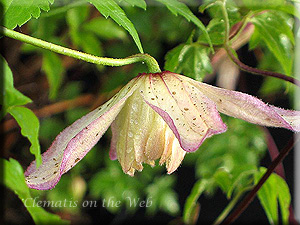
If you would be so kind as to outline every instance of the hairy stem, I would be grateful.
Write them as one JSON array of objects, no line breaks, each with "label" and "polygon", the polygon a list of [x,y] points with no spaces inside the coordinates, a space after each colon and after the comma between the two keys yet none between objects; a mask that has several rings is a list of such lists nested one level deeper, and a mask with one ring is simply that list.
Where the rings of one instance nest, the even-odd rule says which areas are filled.
[{"label": "hairy stem", "polygon": [[119,59],[103,57],[100,57],[85,53],[75,50],[64,47],[35,38],[6,28],[4,27],[0,27],[0,34],[4,35],[6,36],[23,42],[29,44],[49,50],[60,54],[68,56],[85,61],[91,63],[104,65],[109,66],[122,66],[139,62],[146,63],[150,73],[156,73],[161,71],[157,62],[153,57],[147,54],[138,54],[125,58]]},{"label": "hairy stem", "polygon": [[253,200],[256,195],[258,191],[269,177],[274,171],[277,166],[278,166],[291,150],[296,142],[300,140],[299,139],[294,142],[292,137],[288,143],[276,158],[271,164],[268,168],[266,172],[252,190],[243,200],[238,206],[236,209],[221,225],[228,225],[234,222],[248,206]]}]

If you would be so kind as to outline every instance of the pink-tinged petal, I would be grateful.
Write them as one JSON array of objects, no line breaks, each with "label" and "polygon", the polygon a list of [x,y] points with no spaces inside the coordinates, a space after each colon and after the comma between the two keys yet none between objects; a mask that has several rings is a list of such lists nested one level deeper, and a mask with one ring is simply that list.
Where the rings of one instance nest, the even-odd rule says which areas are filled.
[{"label": "pink-tinged petal", "polygon": [[279,113],[282,118],[288,122],[293,129],[293,131],[300,132],[300,111],[291,110],[287,110],[270,105],[270,107],[276,111],[278,113]]},{"label": "pink-tinged petal", "polygon": [[216,87],[206,84],[192,80],[192,79],[181,76],[179,76],[183,79],[189,82],[194,85],[209,98],[216,103],[218,110],[219,111],[227,115],[248,121],[248,122],[260,125],[274,127],[281,127],[289,129],[293,131],[300,132],[300,112],[281,109],[271,105],[268,105],[262,101],[257,98],[247,94],[235,91],[228,90]]},{"label": "pink-tinged petal", "polygon": [[111,160],[116,160],[117,158],[116,146],[117,142],[117,133],[118,131],[116,127],[113,122],[111,125],[112,136],[110,146],[109,156]]},{"label": "pink-tinged petal", "polygon": [[37,169],[35,160],[31,164],[27,169],[25,173],[27,185],[31,188],[42,190],[52,189],[58,182],[61,176],[78,163],[98,141],[111,124],[122,108],[127,98],[131,96],[134,91],[139,87],[140,83],[137,81],[141,78],[135,78],[130,82],[110,100],[106,103],[75,122],[70,126],[63,130],[56,138],[50,147],[42,156],[42,164]]},{"label": "pink-tinged petal", "polygon": [[[197,150],[205,139],[215,133],[225,132],[226,128],[217,112],[213,103],[200,92],[191,90],[193,88],[191,84],[186,84],[176,77],[176,74],[166,72],[161,74],[154,74],[149,76],[148,87],[143,95],[146,102],[164,119],[179,141],[180,145],[184,150],[189,152]],[[201,94],[201,96],[195,97],[196,94]],[[201,104],[198,107],[197,104]]]}]

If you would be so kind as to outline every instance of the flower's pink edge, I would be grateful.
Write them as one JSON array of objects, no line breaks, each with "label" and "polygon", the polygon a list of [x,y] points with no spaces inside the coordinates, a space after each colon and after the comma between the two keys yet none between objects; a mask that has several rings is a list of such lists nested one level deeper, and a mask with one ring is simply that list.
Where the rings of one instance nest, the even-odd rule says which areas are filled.
[{"label": "flower's pink edge", "polygon": [[116,146],[117,142],[117,136],[116,134],[117,130],[115,126],[114,125],[114,121],[111,125],[112,136],[111,141],[109,153],[109,156],[111,160],[116,160],[117,158]]},{"label": "flower's pink edge", "polygon": [[169,114],[160,108],[154,105],[153,105],[146,100],[144,99],[145,102],[155,111],[162,117],[169,127],[173,132],[175,136],[178,140],[182,149],[188,152],[193,152],[197,150],[208,136],[209,132],[207,132],[205,136],[200,140],[200,142],[193,144],[186,144],[183,142],[177,129],[172,118],[169,115]]},{"label": "flower's pink edge", "polygon": [[[58,176],[54,179],[48,182],[36,185],[32,184],[27,184],[29,188],[40,190],[48,190],[54,188],[59,181],[61,177],[65,172],[63,172],[71,155],[72,145],[74,145],[79,136],[83,133],[85,129],[84,129],[71,139],[64,151],[62,162],[60,166],[60,172]],[[99,120],[105,120],[105,116],[114,109],[118,107],[124,103],[127,99],[127,98],[131,96],[133,92],[129,91],[128,93],[132,93],[126,95],[118,102],[114,105],[107,111],[98,118],[88,125],[87,127],[93,126]],[[55,149],[56,148],[52,148],[61,137],[62,136],[70,130],[72,126],[81,120],[82,118],[73,123],[72,125],[64,129],[55,139],[47,151],[42,154],[42,159],[45,158],[49,157],[51,154]],[[28,167],[23,175],[28,176],[36,170],[36,161],[33,161]],[[102,135],[99,135],[99,137],[97,141],[92,145],[90,145],[90,147],[83,156],[82,156],[80,160],[88,153],[91,148],[95,145],[105,132],[108,129],[109,125],[105,131],[104,131]],[[118,114],[118,112],[115,116],[115,118]]]},{"label": "flower's pink edge", "polygon": [[[296,117],[298,119],[298,123],[296,124],[291,125],[293,129],[293,131],[300,132],[300,111],[292,110],[287,110],[271,105],[269,106],[282,116],[292,117]],[[285,120],[287,120],[286,118]]]},{"label": "flower's pink edge", "polygon": [[[210,137],[215,134],[223,133],[227,130],[227,126],[225,125],[221,119],[220,115],[218,113],[218,120],[220,120],[223,126],[223,129],[219,130],[214,130],[210,129],[209,128],[207,132],[199,142],[193,143],[184,143],[179,133],[173,120],[167,112],[158,107],[154,105],[153,105],[146,100],[144,99],[145,102],[163,118],[173,132],[175,136],[178,140],[182,149],[188,152],[193,152],[197,150],[201,146],[205,139]],[[179,75],[168,71],[165,71],[160,74],[159,75],[166,86],[168,89],[168,87],[163,78],[161,75],[164,73],[168,73],[173,74],[175,78],[180,80],[182,83],[182,79],[179,79],[181,78],[176,76]],[[152,86],[151,77],[152,76],[149,77],[150,81],[150,86]]]},{"label": "flower's pink edge", "polygon": [[[72,154],[73,146],[77,140],[80,140],[80,136],[82,136],[85,129],[83,129],[83,130],[76,135],[76,136],[71,139],[64,151],[62,162],[60,166],[60,170],[59,176],[55,177],[57,178],[48,182],[36,185],[34,185],[28,184],[29,187],[35,189],[42,190],[46,190],[54,188],[59,181],[64,172],[63,172],[67,164],[69,159]],[[106,114],[110,112],[113,108],[118,107],[117,103],[115,106],[111,107],[112,108],[86,127],[88,128],[92,127],[95,124],[97,124],[98,120],[105,120],[106,116]],[[31,172],[35,171],[35,161],[30,164],[30,165],[24,174],[26,176],[30,176]],[[50,147],[46,152],[42,154],[42,158],[47,158],[48,154],[50,154],[52,149],[52,146],[55,145],[55,140],[52,145]],[[82,155],[81,159],[87,154],[92,147],[96,144],[103,134],[101,136],[100,134],[98,140],[93,142],[93,144],[88,146],[88,150],[86,151],[84,155]],[[125,100],[118,102],[122,104]],[[62,131],[60,135],[64,135]]]},{"label": "flower's pink edge", "polygon": [[[292,115],[299,116],[300,112],[298,111],[286,110],[270,105],[268,105],[259,99],[255,97],[248,94],[236,91],[229,90],[217,87],[200,82],[198,82],[190,78],[181,76],[183,75],[177,75],[178,77],[188,80],[188,81],[197,85],[201,88],[201,86],[205,86],[205,87],[210,89],[210,91],[220,98],[222,98],[218,92],[216,91],[222,92],[223,95],[232,96],[238,98],[238,99],[251,104],[260,110],[267,113],[268,114],[274,118],[281,122],[281,126],[278,126],[298,132],[300,131],[300,125],[293,127],[289,124],[290,123],[278,114],[280,114],[288,116]],[[266,125],[248,118],[245,118],[241,116],[234,116],[241,119],[242,119],[251,123],[258,124],[263,126],[267,126]],[[232,116],[230,113],[227,115]],[[224,112],[222,113],[226,114],[228,113]]]}]

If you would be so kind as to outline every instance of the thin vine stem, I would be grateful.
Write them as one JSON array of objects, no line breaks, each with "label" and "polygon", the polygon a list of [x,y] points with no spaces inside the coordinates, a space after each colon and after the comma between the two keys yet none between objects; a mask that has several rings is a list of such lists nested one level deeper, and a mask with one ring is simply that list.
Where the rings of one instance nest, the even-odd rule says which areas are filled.
[{"label": "thin vine stem", "polygon": [[64,47],[36,38],[0,26],[0,34],[4,35],[6,36],[23,42],[29,44],[39,47],[64,55],[85,61],[91,63],[104,65],[109,66],[122,66],[139,62],[146,63],[150,73],[156,73],[161,71],[157,62],[153,57],[148,54],[138,54],[130,56],[126,58],[119,59],[115,58],[100,57],[85,53],[75,50]]},{"label": "thin vine stem", "polygon": [[225,46],[225,49],[228,55],[231,59],[241,70],[257,75],[261,75],[273,77],[281,79],[294,84],[300,87],[300,81],[297,79],[280,73],[262,70],[255,68],[249,66],[241,62],[233,53],[231,48],[227,46]]},{"label": "thin vine stem", "polygon": [[275,169],[289,153],[293,147],[295,143],[299,141],[299,139],[297,139],[294,143],[293,136],[289,141],[288,143],[276,158],[271,164],[268,168],[266,172],[252,190],[243,200],[237,207],[235,211],[230,215],[228,217],[221,225],[228,225],[234,222],[248,206],[253,200],[255,197],[258,191],[269,177],[274,171]]},{"label": "thin vine stem", "polygon": [[234,197],[229,203],[226,207],[214,222],[213,225],[219,225],[226,217],[234,207],[243,195],[243,194],[248,191],[253,187],[248,187],[244,189],[236,194]]},{"label": "thin vine stem", "polygon": [[220,4],[224,19],[225,25],[225,34],[224,47],[228,55],[235,64],[242,70],[248,72],[252,74],[274,77],[287,81],[296,85],[300,87],[300,81],[295,78],[291,77],[288,76],[280,73],[262,70],[255,68],[249,66],[243,63],[236,57],[235,56],[232,51],[233,51],[229,44],[229,28],[230,24],[229,23],[228,14],[226,8],[226,0],[222,0],[222,4]]},{"label": "thin vine stem", "polygon": [[225,31],[224,44],[225,46],[228,45],[229,41],[230,24],[229,21],[228,14],[226,8],[226,0],[222,0],[221,4],[219,5],[221,5],[221,9],[224,17]]}]

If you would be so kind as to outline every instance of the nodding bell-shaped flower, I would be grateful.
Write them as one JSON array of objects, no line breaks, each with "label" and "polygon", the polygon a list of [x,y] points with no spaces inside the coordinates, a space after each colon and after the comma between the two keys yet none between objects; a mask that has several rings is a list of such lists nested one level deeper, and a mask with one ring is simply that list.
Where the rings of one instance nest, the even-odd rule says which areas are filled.
[{"label": "nodding bell-shaped flower", "polygon": [[199,82],[181,75],[169,72],[162,72],[153,74],[141,74],[132,80],[109,101],[75,122],[60,133],[46,152],[42,156],[42,165],[36,168],[36,161],[32,162],[25,173],[27,185],[31,188],[44,190],[53,188],[64,174],[78,163],[98,141],[111,124],[112,136],[110,154],[112,160],[118,159],[124,172],[133,176],[136,170],[142,171],[144,162],[153,166],[158,158],[160,165],[165,164],[169,174],[175,171],[181,163],[186,153],[196,151],[206,138],[226,131],[227,127],[222,121],[219,112],[253,123],[265,126],[281,127],[300,132],[300,111],[285,110],[265,103],[255,97],[242,93],[219,88]]}]

